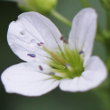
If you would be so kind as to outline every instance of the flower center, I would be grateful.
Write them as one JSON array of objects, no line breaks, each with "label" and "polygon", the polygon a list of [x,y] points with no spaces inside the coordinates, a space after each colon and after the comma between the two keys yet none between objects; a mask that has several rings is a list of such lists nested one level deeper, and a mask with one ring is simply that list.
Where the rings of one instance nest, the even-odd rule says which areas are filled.
[{"label": "flower center", "polygon": [[58,80],[67,78],[72,79],[72,78],[80,76],[83,71],[84,71],[83,62],[82,52],[78,52],[77,50],[72,50],[66,45],[64,45],[64,48],[54,52],[49,50],[46,48],[43,49],[50,55],[51,59],[47,62],[48,64],[51,68],[53,73],[56,73],[51,75],[52,77],[53,78]]}]

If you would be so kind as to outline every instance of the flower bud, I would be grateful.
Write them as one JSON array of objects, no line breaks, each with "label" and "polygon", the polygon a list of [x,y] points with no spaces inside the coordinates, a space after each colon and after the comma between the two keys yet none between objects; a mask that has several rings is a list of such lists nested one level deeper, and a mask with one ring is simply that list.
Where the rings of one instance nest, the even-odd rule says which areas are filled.
[{"label": "flower bud", "polygon": [[21,9],[28,11],[35,11],[45,14],[51,12],[53,10],[57,3],[57,0],[19,0],[18,3],[20,4],[18,4]]}]

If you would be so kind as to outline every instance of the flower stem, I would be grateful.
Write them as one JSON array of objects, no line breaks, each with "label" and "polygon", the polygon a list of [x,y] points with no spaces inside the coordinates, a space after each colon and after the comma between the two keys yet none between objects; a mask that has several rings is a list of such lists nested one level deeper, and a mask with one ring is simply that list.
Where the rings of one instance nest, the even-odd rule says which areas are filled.
[{"label": "flower stem", "polygon": [[59,20],[65,24],[69,26],[73,25],[72,24],[68,19],[63,16],[58,12],[56,10],[52,10],[51,13],[51,15],[55,17],[55,18]]},{"label": "flower stem", "polygon": [[80,0],[82,3],[83,7],[90,7],[90,5],[88,1],[89,0]]},{"label": "flower stem", "polygon": [[106,12],[107,16],[107,28],[110,32],[110,12],[108,11]]},{"label": "flower stem", "polygon": [[110,110],[110,100],[109,89],[106,85],[106,88],[102,88],[98,90],[97,88],[94,92],[96,94],[103,104],[103,106],[104,110]]}]

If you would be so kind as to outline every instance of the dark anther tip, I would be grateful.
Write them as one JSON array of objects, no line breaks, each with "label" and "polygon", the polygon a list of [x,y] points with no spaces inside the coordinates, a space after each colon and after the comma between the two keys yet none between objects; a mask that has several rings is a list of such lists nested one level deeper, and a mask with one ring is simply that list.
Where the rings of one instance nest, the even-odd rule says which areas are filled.
[{"label": "dark anther tip", "polygon": [[26,54],[29,56],[33,58],[37,57],[36,56],[35,54]]},{"label": "dark anther tip", "polygon": [[39,68],[42,72],[43,71],[43,67],[40,65],[39,64]]},{"label": "dark anther tip", "polygon": [[84,51],[80,51],[79,54],[84,54]]}]

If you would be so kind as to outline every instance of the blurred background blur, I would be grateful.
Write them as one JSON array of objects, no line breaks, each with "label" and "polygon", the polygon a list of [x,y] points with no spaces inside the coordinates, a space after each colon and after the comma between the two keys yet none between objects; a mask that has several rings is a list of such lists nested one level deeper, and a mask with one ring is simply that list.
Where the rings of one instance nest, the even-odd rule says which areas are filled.
[{"label": "blurred background blur", "polygon": [[[3,86],[1,80],[0,83],[0,110],[106,110],[104,109],[104,105],[103,103],[93,90],[87,92],[81,93],[67,93],[59,90],[59,88],[58,88],[47,94],[40,97],[26,97],[16,94],[10,94],[6,93]],[[18,8],[16,3],[8,2],[4,2],[3,0],[1,1],[0,2],[0,73],[1,73],[8,67],[14,64],[21,62],[21,60],[17,57],[14,54],[10,49],[7,43],[7,37],[6,39],[8,26],[11,21],[16,20],[17,16],[23,12]],[[82,3],[81,5],[80,0],[58,0],[58,4],[56,8],[57,11],[61,13],[70,20],[72,20],[74,16],[79,10],[83,8]],[[99,0],[90,0],[91,5],[95,8],[99,16],[98,19],[99,24],[103,29],[106,24],[105,22],[105,13],[101,5]],[[57,20],[51,16],[48,16],[58,27],[65,37],[67,38],[70,29],[71,28]],[[103,45],[99,42],[95,42],[94,50],[93,54],[98,55],[104,60],[105,60],[106,56],[106,52]]]}]

